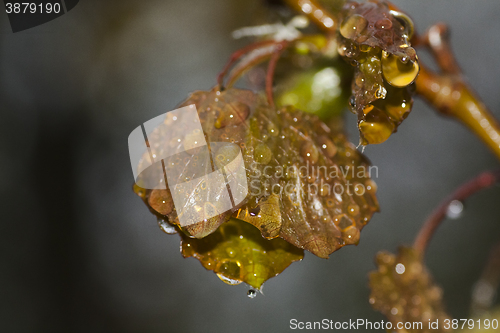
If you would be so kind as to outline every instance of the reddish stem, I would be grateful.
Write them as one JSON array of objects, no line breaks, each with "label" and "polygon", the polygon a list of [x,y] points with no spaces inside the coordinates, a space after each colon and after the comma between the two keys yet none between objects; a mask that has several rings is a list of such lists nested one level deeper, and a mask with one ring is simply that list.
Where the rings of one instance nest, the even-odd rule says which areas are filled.
[{"label": "reddish stem", "polygon": [[273,108],[275,107],[273,96],[273,82],[275,70],[279,59],[288,42],[284,41],[276,45],[276,49],[273,54],[269,62],[268,67],[266,78],[266,93],[269,105]]},{"label": "reddish stem", "polygon": [[441,203],[441,204],[429,217],[422,227],[414,242],[413,247],[423,254],[425,252],[426,248],[437,228],[446,216],[448,208],[451,202],[455,200],[463,201],[472,195],[486,188],[487,188],[500,181],[500,170],[492,171],[485,172],[461,186],[453,193]]},{"label": "reddish stem", "polygon": [[[225,87],[229,88],[247,71],[261,63],[267,61],[271,56],[274,52],[274,47],[267,46],[257,50],[255,50],[239,62],[238,65],[234,66],[230,73],[229,72]],[[258,53],[259,54],[253,54]]]},{"label": "reddish stem", "polygon": [[224,78],[229,70],[234,64],[238,60],[244,55],[254,50],[264,46],[276,43],[274,40],[265,40],[263,41],[255,42],[240,49],[234,52],[230,57],[228,61],[217,77],[217,81],[222,90],[223,87],[223,82]]}]

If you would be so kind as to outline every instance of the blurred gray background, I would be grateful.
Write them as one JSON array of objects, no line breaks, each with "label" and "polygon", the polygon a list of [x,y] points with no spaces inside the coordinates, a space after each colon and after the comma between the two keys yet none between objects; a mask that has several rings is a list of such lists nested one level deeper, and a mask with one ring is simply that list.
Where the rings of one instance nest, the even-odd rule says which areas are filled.
[{"label": "blurred gray background", "polygon": [[[438,116],[421,101],[416,101],[413,112],[388,143],[366,148],[366,155],[379,167],[378,192],[382,211],[363,229],[359,246],[345,247],[325,261],[307,253],[302,262],[292,264],[283,274],[266,282],[263,296],[247,299],[245,285],[227,286],[193,258],[183,259],[179,252],[179,237],[164,234],[139,198],[131,190],[133,179],[128,155],[127,136],[140,123],[172,109],[193,90],[210,88],[230,53],[247,42],[230,39],[231,30],[258,22],[260,1],[180,1],[83,0],[71,12],[47,24],[15,34],[11,32],[6,15],[0,12],[0,194],[0,332],[288,332],[290,318],[311,321],[327,318],[338,321],[365,318],[373,321],[385,319],[368,305],[368,272],[374,268],[373,259],[378,250],[395,251],[399,245],[411,243],[426,216],[457,186],[482,171],[499,167],[496,158],[460,124]],[[500,186],[471,197],[462,218],[444,223],[431,243],[427,261],[438,283],[444,287],[446,307],[455,318],[467,318],[471,289],[480,274],[490,247],[500,240]],[[500,119],[500,2],[496,0],[393,1],[412,16],[420,33],[437,20],[451,25],[453,47],[470,83]],[[354,116],[347,114],[352,141],[357,142]]]}]

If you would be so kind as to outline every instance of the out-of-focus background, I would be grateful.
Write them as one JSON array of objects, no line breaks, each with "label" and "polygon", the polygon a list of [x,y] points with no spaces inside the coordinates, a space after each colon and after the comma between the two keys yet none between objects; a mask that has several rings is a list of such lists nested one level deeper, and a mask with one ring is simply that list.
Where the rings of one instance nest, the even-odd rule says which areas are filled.
[{"label": "out-of-focus background", "polygon": [[[384,319],[368,305],[368,272],[374,268],[373,259],[378,250],[395,251],[399,245],[410,243],[427,215],[457,186],[482,171],[498,167],[497,159],[461,125],[439,116],[418,100],[410,116],[385,144],[367,147],[366,154],[379,169],[378,193],[382,210],[362,232],[360,245],[345,247],[324,261],[307,252],[304,261],[292,264],[283,274],[266,282],[263,295],[248,299],[245,285],[227,286],[193,259],[183,259],[179,252],[179,237],[164,234],[139,198],[132,191],[133,178],[128,155],[127,136],[139,124],[172,109],[193,90],[210,88],[230,53],[248,42],[231,40],[232,30],[259,22],[261,1],[83,0],[70,13],[43,25],[13,35],[5,13],[0,13],[0,221],[0,332],[288,332],[290,318],[311,321],[327,318],[337,321],[362,318],[374,321]],[[483,267],[490,248],[500,240],[500,188],[496,186],[469,199],[462,218],[444,223],[431,243],[427,261],[438,283],[444,287],[446,307],[455,318],[468,318],[471,290]],[[496,0],[397,1],[393,1],[411,15],[420,33],[437,20],[451,25],[453,47],[471,85],[500,119],[500,32],[500,3]],[[354,116],[346,114],[352,141],[358,143]]]}]

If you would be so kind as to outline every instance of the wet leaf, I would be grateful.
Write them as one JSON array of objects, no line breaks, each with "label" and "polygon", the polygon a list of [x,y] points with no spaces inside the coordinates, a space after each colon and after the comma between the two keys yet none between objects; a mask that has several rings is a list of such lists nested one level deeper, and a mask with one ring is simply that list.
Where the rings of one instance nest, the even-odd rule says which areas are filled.
[{"label": "wet leaf", "polygon": [[183,257],[194,257],[199,260],[206,269],[214,271],[222,281],[232,285],[244,282],[255,288],[259,289],[265,281],[279,274],[293,262],[303,260],[303,250],[297,248],[281,239],[268,240],[262,237],[259,231],[248,223],[235,219],[231,219],[222,225],[212,234],[202,239],[194,239],[182,234],[181,249]]},{"label": "wet leaf", "polygon": [[[370,178],[369,162],[355,149],[342,132],[333,131],[316,117],[288,107],[277,110],[270,108],[264,98],[246,90],[230,89],[221,92],[216,89],[208,92],[194,92],[181,106],[196,104],[207,142],[228,142],[240,145],[246,170],[249,195],[240,203],[236,202],[235,210],[219,216],[217,220],[200,222],[199,230],[192,226],[183,229],[191,236],[201,238],[213,232],[232,215],[257,227],[265,238],[281,237],[295,246],[308,250],[319,257],[326,258],[334,251],[346,245],[358,243],[361,230],[379,207],[375,196],[376,185]],[[217,159],[225,160],[233,153],[224,148],[214,153]],[[166,217],[170,223],[177,224],[175,207]],[[143,199],[151,206],[156,196],[146,191]],[[154,210],[161,215],[165,211],[162,206]],[[187,163],[183,160],[178,163]]]},{"label": "wet leaf", "polygon": [[[396,330],[396,332],[451,332],[451,330],[445,330],[443,326],[444,320],[450,318],[445,311],[442,302],[442,289],[435,285],[430,274],[425,266],[419,253],[412,248],[403,248],[399,249],[397,256],[386,252],[379,253],[376,258],[378,270],[370,273],[370,285],[371,291],[370,302],[374,308],[384,314],[391,322],[395,329],[397,322],[423,322],[423,330]],[[439,320],[439,329],[428,329],[428,321]]]}]

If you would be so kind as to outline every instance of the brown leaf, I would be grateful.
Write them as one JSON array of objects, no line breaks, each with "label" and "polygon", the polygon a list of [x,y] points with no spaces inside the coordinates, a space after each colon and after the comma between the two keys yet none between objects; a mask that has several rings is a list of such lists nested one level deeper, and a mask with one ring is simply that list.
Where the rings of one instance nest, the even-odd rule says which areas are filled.
[{"label": "brown leaf", "polygon": [[[361,230],[379,207],[375,196],[376,186],[369,176],[369,163],[346,138],[344,134],[335,132],[329,128],[315,116],[305,114],[290,107],[277,110],[270,108],[265,99],[250,91],[231,89],[221,92],[215,89],[208,92],[194,92],[181,106],[196,104],[207,142],[228,142],[236,144],[241,148],[245,165],[249,194],[242,203],[237,202],[234,211],[221,215],[219,219],[201,222],[200,225],[184,229],[189,235],[200,238],[213,232],[232,215],[255,225],[267,239],[279,236],[296,246],[310,251],[320,257],[327,258],[330,253],[346,245],[358,243]],[[212,152],[215,164],[225,161],[235,153],[222,146],[218,152]],[[167,216],[170,223],[177,224],[175,208]],[[146,192],[146,199],[152,195]]]}]

